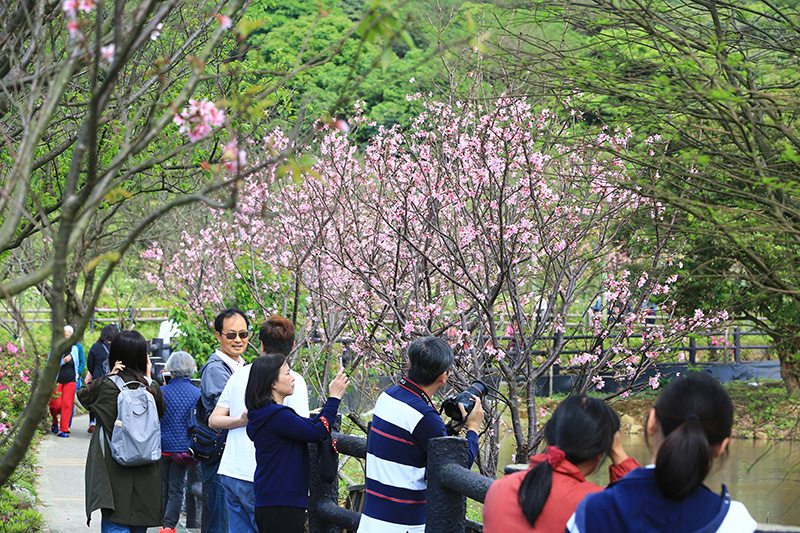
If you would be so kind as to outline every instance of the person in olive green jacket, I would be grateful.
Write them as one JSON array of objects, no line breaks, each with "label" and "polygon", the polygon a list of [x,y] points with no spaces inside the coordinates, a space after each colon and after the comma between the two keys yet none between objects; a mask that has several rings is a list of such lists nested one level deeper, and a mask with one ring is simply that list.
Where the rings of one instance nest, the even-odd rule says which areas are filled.
[{"label": "person in olive green jacket", "polygon": [[[90,386],[79,390],[79,399],[84,406],[91,408],[104,431],[93,431],[86,463],[85,476],[85,503],[88,526],[93,510],[101,510],[101,531],[128,531],[132,533],[144,533],[148,527],[158,527],[161,523],[161,480],[159,462],[137,467],[120,466],[111,456],[107,442],[103,442],[103,433],[111,437],[117,415],[117,399],[119,389],[107,376],[91,381]],[[141,334],[135,331],[122,331],[111,342],[109,355],[110,375],[117,374],[125,381],[139,381],[145,384],[155,398],[159,418],[164,416],[165,406],[161,392],[157,383],[149,379],[151,365],[148,354],[146,341]]]}]

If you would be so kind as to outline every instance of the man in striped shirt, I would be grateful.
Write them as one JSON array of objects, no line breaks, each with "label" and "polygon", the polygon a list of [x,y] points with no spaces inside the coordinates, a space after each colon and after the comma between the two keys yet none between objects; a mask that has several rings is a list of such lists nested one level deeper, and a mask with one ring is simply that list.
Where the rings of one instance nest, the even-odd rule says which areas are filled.
[{"label": "man in striped shirt", "polygon": [[[431,403],[431,396],[445,385],[454,363],[453,351],[445,341],[433,336],[412,342],[408,347],[409,371],[399,384],[389,388],[380,395],[376,404],[367,446],[366,481],[366,499],[358,533],[423,533],[425,529],[427,445],[428,439],[446,436],[445,424]],[[480,398],[475,397],[475,406],[466,419],[467,436],[471,464],[477,455],[478,433],[484,415]]]}]

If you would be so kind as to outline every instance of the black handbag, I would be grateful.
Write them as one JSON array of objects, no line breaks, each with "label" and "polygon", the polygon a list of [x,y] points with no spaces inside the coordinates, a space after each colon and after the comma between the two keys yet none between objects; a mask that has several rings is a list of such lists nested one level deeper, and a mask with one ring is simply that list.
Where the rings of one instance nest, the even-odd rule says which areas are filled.
[{"label": "black handbag", "polygon": [[329,433],[327,438],[318,444],[318,468],[320,479],[326,483],[331,483],[337,478],[338,470],[337,452],[335,448],[335,442]]},{"label": "black handbag", "polygon": [[190,415],[187,431],[190,442],[189,453],[196,459],[202,461],[214,461],[219,459],[224,449],[228,430],[224,429],[212,429],[206,423],[207,417],[203,416],[205,412],[202,403],[202,399],[198,398],[197,402]]}]

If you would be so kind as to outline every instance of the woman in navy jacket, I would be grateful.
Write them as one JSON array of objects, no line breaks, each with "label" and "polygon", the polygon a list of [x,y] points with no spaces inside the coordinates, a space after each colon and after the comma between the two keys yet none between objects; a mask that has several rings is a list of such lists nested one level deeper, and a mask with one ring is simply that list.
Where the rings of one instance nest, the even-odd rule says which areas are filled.
[{"label": "woman in navy jacket", "polygon": [[313,419],[300,417],[290,408],[283,405],[283,400],[294,392],[294,379],[284,356],[277,354],[269,354],[258,357],[253,363],[245,394],[245,402],[248,412],[247,434],[255,445],[257,465],[254,480],[256,523],[260,533],[302,533],[305,528],[305,513],[309,484],[309,469],[308,442],[321,442],[327,439],[341,400],[349,381],[341,368],[329,387],[330,396],[319,414]]},{"label": "woman in navy jacket", "polygon": [[756,530],[756,523],[740,502],[732,501],[724,485],[719,495],[702,484],[711,469],[712,460],[724,454],[730,439],[734,411],[728,394],[715,378],[701,372],[688,372],[667,386],[649,412],[646,425],[646,434],[653,439],[653,464],[634,470],[602,492],[587,495],[567,524],[568,533],[629,533],[645,531],[652,533],[751,533]]},{"label": "woman in navy jacket", "polygon": [[188,451],[190,444],[187,429],[190,416],[200,395],[200,389],[191,383],[191,378],[197,369],[194,359],[190,354],[184,351],[177,351],[172,353],[165,365],[165,370],[171,374],[170,382],[161,388],[167,412],[161,422],[161,446],[162,456],[160,460],[162,483],[162,502],[163,520],[159,533],[174,533],[181,511],[187,466],[198,463],[191,458]]}]

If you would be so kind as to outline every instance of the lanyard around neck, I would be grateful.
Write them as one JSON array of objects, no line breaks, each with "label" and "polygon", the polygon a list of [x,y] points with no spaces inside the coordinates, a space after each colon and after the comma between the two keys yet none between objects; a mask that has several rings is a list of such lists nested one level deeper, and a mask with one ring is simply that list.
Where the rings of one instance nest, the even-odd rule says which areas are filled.
[{"label": "lanyard around neck", "polygon": [[407,390],[412,393],[418,396],[429,405],[433,407],[432,401],[428,394],[418,385],[406,377],[400,379],[399,385]]}]

